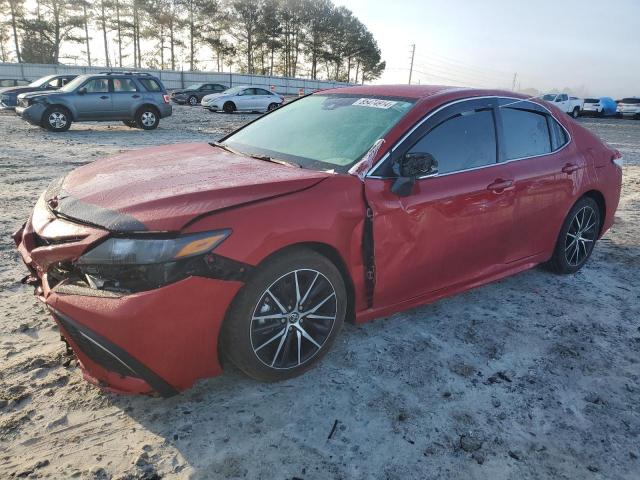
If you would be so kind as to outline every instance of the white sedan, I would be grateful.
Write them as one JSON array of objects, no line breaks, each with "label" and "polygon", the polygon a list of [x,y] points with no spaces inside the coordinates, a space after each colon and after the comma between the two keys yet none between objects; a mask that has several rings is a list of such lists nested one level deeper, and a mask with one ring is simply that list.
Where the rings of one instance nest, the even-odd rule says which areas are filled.
[{"label": "white sedan", "polygon": [[275,93],[263,88],[248,86],[237,86],[220,93],[211,94],[202,98],[201,105],[211,111],[223,111],[227,113],[232,113],[236,111],[263,112],[272,110],[282,105],[284,101],[283,97]]}]

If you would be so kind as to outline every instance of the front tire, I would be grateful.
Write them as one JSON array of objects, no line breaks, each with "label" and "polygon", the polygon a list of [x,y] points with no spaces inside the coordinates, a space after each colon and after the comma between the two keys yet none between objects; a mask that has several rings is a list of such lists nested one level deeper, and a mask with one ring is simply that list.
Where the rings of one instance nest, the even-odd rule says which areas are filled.
[{"label": "front tire", "polygon": [[343,278],[336,266],[324,256],[310,249],[302,248],[276,255],[258,267],[252,276],[233,301],[222,330],[221,345],[223,354],[242,371],[256,380],[270,382],[283,380],[300,375],[316,364],[327,352],[335,340],[343,324],[347,308],[347,294]]},{"label": "front tire", "polygon": [[137,124],[135,120],[123,120],[122,123],[130,128],[136,128],[137,126]]},{"label": "front tire", "polygon": [[223,106],[223,111],[226,113],[233,113],[236,109],[236,107],[234,103],[229,101],[230,102],[226,102]]},{"label": "front tire", "polygon": [[582,268],[590,256],[598,238],[601,224],[600,211],[598,204],[591,197],[581,197],[571,209],[564,222],[559,234],[553,256],[548,264],[554,272],[564,274],[574,273]]},{"label": "front tire", "polygon": [[42,126],[47,129],[54,132],[60,132],[67,131],[70,127],[72,122],[70,113],[66,108],[59,106],[52,106],[45,111],[42,118]]},{"label": "front tire", "polygon": [[156,128],[159,124],[160,120],[160,116],[158,112],[155,108],[151,107],[143,107],[138,110],[136,117],[136,125],[140,128],[147,130],[152,130]]},{"label": "front tire", "polygon": [[572,112],[571,115],[573,118],[578,118],[580,110],[580,108],[579,107],[575,107]]},{"label": "front tire", "polygon": [[187,103],[191,106],[197,106],[198,102],[198,98],[197,97],[192,95],[188,98]]}]

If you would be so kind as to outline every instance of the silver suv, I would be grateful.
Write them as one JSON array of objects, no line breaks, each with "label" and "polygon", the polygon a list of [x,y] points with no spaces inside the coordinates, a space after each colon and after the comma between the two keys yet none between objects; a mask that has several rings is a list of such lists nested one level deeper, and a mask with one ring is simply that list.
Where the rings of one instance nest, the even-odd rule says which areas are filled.
[{"label": "silver suv", "polygon": [[35,92],[19,94],[15,113],[28,122],[56,132],[67,131],[73,121],[122,121],[126,126],[151,130],[157,127],[161,118],[170,116],[172,112],[169,95],[159,79],[147,73],[125,72],[106,72],[99,74],[81,75],[55,92]]}]

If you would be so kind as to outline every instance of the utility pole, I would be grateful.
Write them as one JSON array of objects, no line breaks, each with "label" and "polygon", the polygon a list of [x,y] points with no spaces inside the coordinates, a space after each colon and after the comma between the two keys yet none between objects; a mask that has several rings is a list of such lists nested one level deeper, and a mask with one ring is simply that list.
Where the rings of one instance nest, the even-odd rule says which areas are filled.
[{"label": "utility pole", "polygon": [[514,75],[512,83],[512,91],[515,91],[516,89],[516,84],[518,75],[516,71],[516,73],[514,73]]},{"label": "utility pole", "polygon": [[415,51],[416,45],[414,44],[412,45],[411,58],[410,66],[409,79],[408,84],[410,85],[411,83],[413,66],[414,62]]}]

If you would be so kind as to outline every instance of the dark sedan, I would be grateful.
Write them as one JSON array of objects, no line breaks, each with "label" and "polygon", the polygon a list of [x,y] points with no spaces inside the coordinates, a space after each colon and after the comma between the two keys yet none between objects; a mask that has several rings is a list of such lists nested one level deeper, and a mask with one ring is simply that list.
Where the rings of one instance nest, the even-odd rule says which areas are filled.
[{"label": "dark sedan", "polygon": [[11,110],[15,109],[17,102],[17,96],[22,93],[26,93],[40,91],[47,91],[56,90],[67,84],[70,81],[77,77],[77,75],[70,75],[53,75],[42,77],[27,85],[21,86],[11,86],[3,88],[0,88],[0,110]]},{"label": "dark sedan", "polygon": [[171,100],[176,103],[181,104],[188,104],[192,106],[195,106],[199,104],[204,96],[216,93],[220,93],[228,89],[228,87],[224,85],[215,83],[200,83],[191,85],[185,89],[176,90],[171,93]]}]

